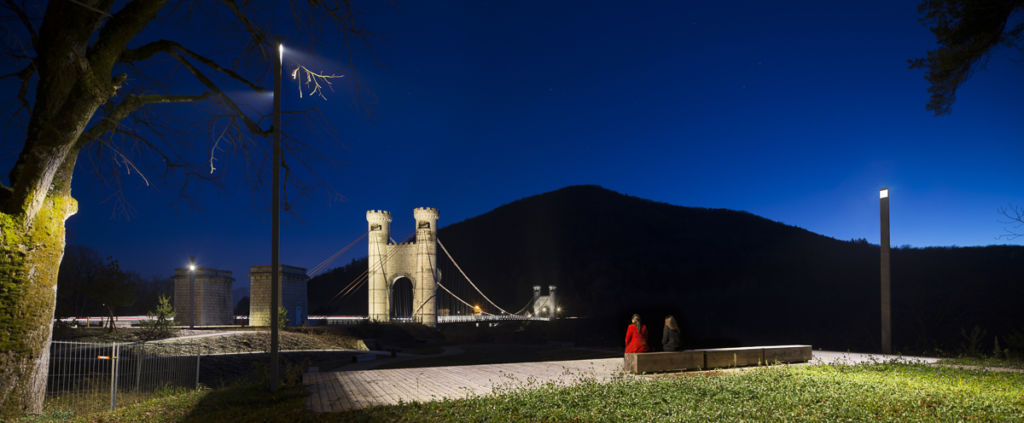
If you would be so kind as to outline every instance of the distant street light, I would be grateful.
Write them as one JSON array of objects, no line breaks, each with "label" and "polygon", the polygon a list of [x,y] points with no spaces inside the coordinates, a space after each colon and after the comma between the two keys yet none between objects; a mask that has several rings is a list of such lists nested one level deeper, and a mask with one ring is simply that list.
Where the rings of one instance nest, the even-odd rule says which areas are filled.
[{"label": "distant street light", "polygon": [[889,207],[889,188],[884,188],[879,191],[880,199],[880,226],[881,228],[880,251],[881,307],[881,342],[882,352],[886,354],[892,354],[891,311],[891,305],[890,288],[891,284],[890,275],[890,254]]},{"label": "distant street light", "polygon": [[194,321],[195,317],[194,304],[194,277],[196,269],[195,260],[194,262],[194,257],[190,257],[189,270],[189,309],[190,313],[189,320],[189,325],[190,329],[194,329]]}]

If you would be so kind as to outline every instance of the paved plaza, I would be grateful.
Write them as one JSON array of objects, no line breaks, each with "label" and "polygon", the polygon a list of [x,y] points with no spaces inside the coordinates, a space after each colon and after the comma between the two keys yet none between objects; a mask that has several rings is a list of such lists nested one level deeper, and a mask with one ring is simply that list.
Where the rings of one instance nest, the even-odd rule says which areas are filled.
[{"label": "paved plaza", "polygon": [[[561,385],[570,385],[585,378],[605,381],[618,377],[640,377],[622,373],[623,358],[618,358],[454,366],[376,370],[357,370],[326,372],[310,371],[304,375],[304,383],[311,392],[306,408],[318,412],[333,412],[406,402],[464,398],[475,395],[487,395],[498,389],[522,389],[550,382]],[[850,364],[897,360],[911,362],[934,363],[936,358],[892,356],[873,354],[814,351],[811,364],[841,363]]]}]

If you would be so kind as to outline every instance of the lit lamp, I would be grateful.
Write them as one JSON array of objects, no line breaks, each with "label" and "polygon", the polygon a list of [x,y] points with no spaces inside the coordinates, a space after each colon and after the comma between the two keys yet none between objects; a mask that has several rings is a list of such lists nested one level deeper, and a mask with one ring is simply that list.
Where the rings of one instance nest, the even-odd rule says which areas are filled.
[{"label": "lit lamp", "polygon": [[189,325],[190,329],[194,329],[194,320],[195,316],[194,305],[194,277],[196,269],[195,260],[194,262],[194,256],[190,258],[189,267],[189,310],[190,314],[189,319]]},{"label": "lit lamp", "polygon": [[882,352],[886,354],[891,354],[892,350],[891,316],[890,275],[890,252],[889,209],[889,188],[884,188],[879,191],[880,201],[880,270],[881,292],[881,342]]}]

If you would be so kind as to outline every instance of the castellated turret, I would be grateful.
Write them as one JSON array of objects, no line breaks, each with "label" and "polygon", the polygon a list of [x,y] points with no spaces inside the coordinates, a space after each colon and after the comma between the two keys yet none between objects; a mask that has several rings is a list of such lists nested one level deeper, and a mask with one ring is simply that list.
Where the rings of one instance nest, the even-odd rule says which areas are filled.
[{"label": "castellated turret", "polygon": [[436,232],[436,223],[439,218],[439,213],[437,209],[425,207],[422,207],[414,209],[414,217],[416,221],[416,243],[427,242],[434,242],[434,235]]},{"label": "castellated turret", "polygon": [[368,271],[368,316],[371,321],[389,321],[388,297],[388,290],[389,282],[385,278],[385,274],[382,270],[389,254],[390,224],[392,217],[390,212],[381,210],[370,210],[365,213],[368,224]]},{"label": "castellated turret", "polygon": [[436,225],[440,215],[436,208],[420,207],[413,210],[416,222],[415,243],[390,244],[390,225],[392,217],[388,211],[378,210],[371,210],[366,213],[369,235],[368,267],[369,303],[369,318],[374,321],[389,321],[394,317],[406,317],[410,311],[393,309],[395,283],[401,279],[406,278],[411,282],[413,301],[411,315],[413,320],[429,326],[437,326],[435,295],[437,281],[436,258]]},{"label": "castellated turret", "polygon": [[437,287],[436,254],[437,249],[436,232],[436,224],[440,214],[437,209],[425,207],[414,208],[414,217],[416,221],[416,259],[415,278],[419,281],[414,289],[414,302],[413,309],[414,319],[428,326],[437,327],[435,291]]},{"label": "castellated turret", "polygon": [[368,210],[366,213],[366,217],[368,224],[368,228],[370,235],[372,241],[375,238],[384,242],[387,243],[390,236],[390,223],[392,220],[392,216],[390,212],[381,210]]},{"label": "castellated turret", "polygon": [[549,285],[549,300],[551,312],[551,317],[557,317],[558,313],[558,305],[556,296],[557,286],[555,285]]}]

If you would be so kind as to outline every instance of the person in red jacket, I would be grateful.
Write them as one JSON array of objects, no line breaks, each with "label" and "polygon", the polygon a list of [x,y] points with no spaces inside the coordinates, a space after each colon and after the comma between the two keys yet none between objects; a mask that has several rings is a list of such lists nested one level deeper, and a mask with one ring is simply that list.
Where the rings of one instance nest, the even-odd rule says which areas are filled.
[{"label": "person in red jacket", "polygon": [[646,326],[642,325],[640,317],[638,314],[634,314],[632,318],[632,322],[628,327],[625,340],[626,347],[625,352],[628,353],[637,353],[650,351],[647,344],[647,338],[648,332]]}]

